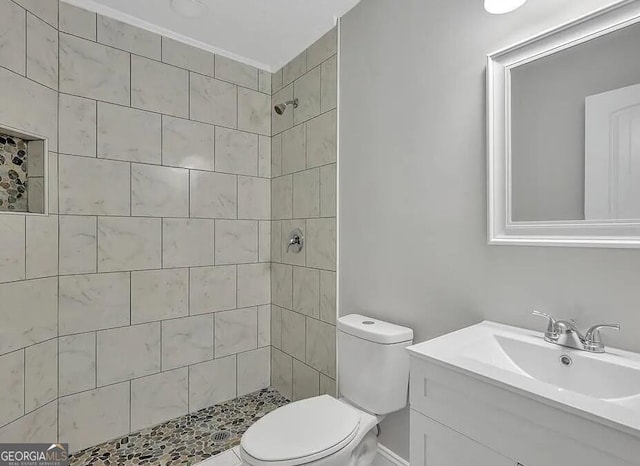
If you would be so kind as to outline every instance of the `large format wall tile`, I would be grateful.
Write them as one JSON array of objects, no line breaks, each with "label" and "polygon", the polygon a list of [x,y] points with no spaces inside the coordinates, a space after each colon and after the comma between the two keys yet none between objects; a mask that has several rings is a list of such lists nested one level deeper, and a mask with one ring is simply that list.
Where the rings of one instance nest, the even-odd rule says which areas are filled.
[{"label": "large format wall tile", "polygon": [[66,214],[95,215],[130,215],[130,164],[123,162],[65,155],[59,155],[59,192],[60,212]]},{"label": "large format wall tile", "polygon": [[97,116],[97,156],[103,158],[157,164],[161,164],[161,115],[131,108],[99,102]]},{"label": "large format wall tile", "polygon": [[330,111],[308,121],[306,125],[307,129],[306,137],[307,151],[307,166],[310,168],[336,162],[337,138],[337,130],[336,111]]},{"label": "large format wall tile", "polygon": [[200,219],[163,219],[163,266],[164,268],[214,265],[214,220]]},{"label": "large format wall tile", "polygon": [[25,349],[25,411],[29,412],[46,404],[56,399],[58,395],[58,343],[57,339],[52,339],[45,342],[29,347]]},{"label": "large format wall tile", "polygon": [[335,332],[335,326],[309,318],[306,321],[306,362],[317,370],[333,378],[336,376],[336,355]]},{"label": "large format wall tile", "polygon": [[236,174],[258,176],[258,136],[247,132],[238,131],[231,129],[216,127],[215,136],[216,151],[215,158],[215,167],[216,171]]},{"label": "large format wall tile", "polygon": [[194,315],[233,309],[236,308],[236,300],[237,294],[236,287],[237,273],[235,264],[228,266],[206,267],[198,267],[190,269],[190,314]]},{"label": "large format wall tile", "polygon": [[190,73],[190,118],[202,122],[234,128],[237,126],[237,86],[208,77],[193,73]]},{"label": "large format wall tile", "polygon": [[165,217],[187,217],[189,213],[189,172],[185,169],[138,164],[133,164],[131,168],[131,215]]},{"label": "large format wall tile", "polygon": [[95,388],[96,386],[96,336],[95,332],[80,334],[59,337],[59,384],[60,396],[68,395]]},{"label": "large format wall tile", "polygon": [[306,63],[307,55],[306,50],[293,59],[283,67],[282,71],[283,77],[283,83],[285,86],[297,79],[301,77],[306,71],[307,67]]},{"label": "large format wall tile", "polygon": [[292,375],[293,379],[292,388],[292,396],[294,401],[312,397],[319,395],[319,373],[314,369],[295,359],[293,360]]},{"label": "large format wall tile", "polygon": [[232,399],[236,397],[236,355],[230,356],[194,365],[189,367],[189,411],[194,412],[207,407]]},{"label": "large format wall tile", "polygon": [[336,321],[336,273],[328,271],[320,271],[320,309],[319,311],[320,319],[328,323],[335,325]]},{"label": "large format wall tile", "polygon": [[251,89],[258,90],[258,69],[252,66],[241,63],[219,55],[215,55],[215,78],[233,83]]},{"label": "large format wall tile", "polygon": [[0,217],[0,233],[3,239],[0,251],[0,281],[5,282],[20,280],[25,278],[25,246],[26,222],[24,217],[20,216],[14,216],[4,215]]},{"label": "large format wall tile", "polygon": [[215,264],[233,264],[240,263],[257,262],[258,258],[258,222],[249,220],[217,220],[215,228]]},{"label": "large format wall tile", "polygon": [[298,99],[299,103],[298,107],[294,109],[294,123],[297,124],[308,120],[318,115],[321,111],[321,89],[320,85],[321,79],[321,69],[316,67],[294,82],[294,97]]},{"label": "large format wall tile", "polygon": [[293,174],[293,218],[303,218],[318,217],[320,214],[320,173],[319,169],[312,169]]},{"label": "large format wall tile", "polygon": [[231,310],[217,313],[215,319],[215,351],[216,357],[220,357],[254,349],[257,347],[257,308],[252,308]]},{"label": "large format wall tile", "polygon": [[282,350],[299,360],[304,361],[305,359],[305,320],[305,316],[282,308]]},{"label": "large format wall tile", "polygon": [[97,270],[97,218],[90,216],[63,216],[59,216],[59,270],[61,274],[95,273]]},{"label": "large format wall tile", "polygon": [[258,307],[258,347],[263,347],[271,345],[271,305],[267,304]]},{"label": "large format wall tile", "polygon": [[272,203],[272,219],[287,219],[292,218],[293,212],[293,176],[291,175],[290,175],[272,179],[271,185],[272,195],[271,193]]},{"label": "large format wall tile", "polygon": [[336,164],[330,164],[320,168],[320,216],[325,217],[335,217],[337,210],[337,181]]},{"label": "large format wall tile", "polygon": [[0,429],[0,443],[49,443],[54,439],[58,438],[58,401],[54,401],[30,413],[8,425]]},{"label": "large format wall tile", "polygon": [[245,88],[238,88],[238,129],[264,135],[271,135],[271,96]]},{"label": "large format wall tile", "polygon": [[0,426],[13,421],[24,414],[24,351],[20,350],[15,352],[0,356],[0,371],[3,375],[0,384]]},{"label": "large format wall tile", "polygon": [[16,0],[14,1],[36,16],[45,21],[54,27],[58,27],[58,2],[54,1],[28,0]]},{"label": "large format wall tile", "polygon": [[213,171],[214,167],[214,126],[184,119],[165,116],[162,119],[162,165]]},{"label": "large format wall tile", "polygon": [[27,17],[27,77],[53,89],[58,89],[58,31],[50,25],[28,12]]},{"label": "large format wall tile", "polygon": [[320,270],[302,267],[293,267],[293,309],[297,312],[317,318],[319,317],[320,297]]},{"label": "large format wall tile", "polygon": [[333,56],[333,57],[324,62],[321,67],[321,111],[324,112],[337,108],[337,56]]},{"label": "large format wall tile", "polygon": [[284,352],[272,347],[271,356],[271,364],[272,370],[271,385],[283,395],[289,399],[292,399],[292,364],[293,358]]},{"label": "large format wall tile", "polygon": [[282,174],[286,174],[304,170],[306,166],[306,143],[306,129],[305,125],[298,125],[287,130],[282,133],[282,164],[281,166]]},{"label": "large format wall tile", "polygon": [[96,14],[87,10],[71,5],[65,2],[59,2],[59,27],[61,32],[65,32],[76,36],[95,41],[96,39]]},{"label": "large format wall tile", "polygon": [[270,384],[271,356],[269,347],[265,347],[243,353],[237,354],[237,376],[238,382],[237,391],[237,395],[240,396],[268,387]]},{"label": "large format wall tile", "polygon": [[270,273],[270,264],[266,263],[261,263],[257,264],[242,264],[238,265],[238,307],[246,307],[270,303],[271,294]]},{"label": "large format wall tile", "polygon": [[154,59],[160,60],[161,56],[161,37],[156,34],[116,20],[98,14],[97,23],[97,40],[98,42]]},{"label": "large format wall tile", "polygon": [[58,216],[30,216],[26,218],[26,275],[27,279],[54,276],[58,274]]},{"label": "large format wall tile", "polygon": [[319,219],[308,219],[306,235],[307,243],[307,266],[330,270],[335,270],[336,266],[336,222],[335,218],[323,218]]},{"label": "large format wall tile", "polygon": [[129,273],[115,273],[63,276],[59,277],[60,287],[59,313],[60,325],[60,334],[64,335],[129,325],[130,317],[130,280]]},{"label": "large format wall tile", "polygon": [[59,149],[60,153],[75,155],[96,156],[96,101],[65,94],[60,94],[59,103]]},{"label": "large format wall tile", "polygon": [[3,13],[3,27],[0,31],[0,62],[5,67],[23,76],[26,71],[26,63],[25,59],[26,53],[26,11],[11,0],[0,0],[0,7]]},{"label": "large format wall tile", "polygon": [[[287,111],[282,115],[278,115],[273,110],[271,114],[272,126],[272,134],[275,135],[282,133],[283,131],[292,127],[294,122],[294,111]],[[294,99],[293,90],[293,84],[290,84],[272,96],[272,106],[292,100]]]},{"label": "large format wall tile", "polygon": [[175,66],[193,71],[209,76],[213,76],[214,72],[214,54],[167,37],[162,37],[162,61]]},{"label": "large format wall tile", "polygon": [[272,297],[272,302],[277,305],[288,309],[292,309],[292,266],[275,263],[273,263],[271,269]]},{"label": "large format wall tile", "polygon": [[131,58],[131,106],[178,117],[189,118],[189,72],[185,70],[134,55]]},{"label": "large format wall tile", "polygon": [[161,368],[161,330],[160,323],[145,324],[100,331],[97,334],[97,386],[102,386],[159,372]]},{"label": "large format wall tile", "polygon": [[105,217],[98,217],[98,272],[105,272],[150,269],[161,268],[161,245],[162,227],[160,218]]},{"label": "large format wall tile", "polygon": [[189,365],[213,359],[214,355],[213,341],[214,327],[214,318],[212,314],[170,320],[162,322],[162,371]]},{"label": "large format wall tile", "polygon": [[312,69],[337,53],[337,27],[336,26],[319,39],[307,49],[307,71]]},{"label": "large format wall tile", "polygon": [[[124,382],[69,396],[60,398],[59,403],[59,442],[69,443],[70,452],[74,452],[82,449],[120,436],[129,432],[130,382]],[[100,422],[96,422],[99,418]]]},{"label": "large format wall tile", "polygon": [[129,105],[130,95],[130,55],[119,50],[89,41],[65,34],[60,34],[60,91],[71,94],[125,105]]},{"label": "large format wall tile", "polygon": [[271,218],[271,181],[267,179],[262,178],[238,176],[238,217],[242,219],[258,219],[267,220]]},{"label": "large format wall tile", "polygon": [[4,284],[0,284],[0,300],[3,304],[0,308],[0,354],[6,353],[56,337],[58,333],[57,311],[58,291],[58,279],[54,277],[35,280],[22,281]]},{"label": "large format wall tile", "polygon": [[149,376],[131,381],[131,431],[136,431],[187,414],[188,410],[188,367]]},{"label": "large format wall tile", "polygon": [[237,217],[237,198],[238,194],[237,177],[233,175],[192,170],[190,173],[190,216],[200,218],[219,218],[232,219]]},{"label": "large format wall tile", "polygon": [[189,269],[173,269],[131,272],[131,323],[136,324],[186,316],[189,312]]}]

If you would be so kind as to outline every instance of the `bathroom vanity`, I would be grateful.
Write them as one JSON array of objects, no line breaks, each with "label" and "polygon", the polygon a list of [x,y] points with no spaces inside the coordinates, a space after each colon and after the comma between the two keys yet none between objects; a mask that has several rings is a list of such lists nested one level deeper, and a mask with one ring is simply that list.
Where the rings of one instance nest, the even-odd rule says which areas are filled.
[{"label": "bathroom vanity", "polygon": [[410,465],[415,466],[446,466],[463,465],[486,466],[640,466],[640,355],[609,348],[605,354],[595,354],[566,348],[545,342],[541,333],[488,322],[478,324],[408,348],[411,358],[410,404],[411,410]]}]

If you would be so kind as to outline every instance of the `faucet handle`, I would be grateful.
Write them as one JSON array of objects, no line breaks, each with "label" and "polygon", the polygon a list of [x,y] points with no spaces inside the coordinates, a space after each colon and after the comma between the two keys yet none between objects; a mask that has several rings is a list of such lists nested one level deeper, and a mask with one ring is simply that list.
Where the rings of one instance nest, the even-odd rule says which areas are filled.
[{"label": "faucet handle", "polygon": [[533,310],[532,315],[545,318],[548,320],[547,331],[546,329],[545,336],[548,337],[553,337],[557,335],[556,319],[549,314],[535,310]]},{"label": "faucet handle", "polygon": [[593,326],[589,328],[585,335],[585,339],[587,343],[596,345],[601,344],[600,329],[605,328],[616,330],[620,330],[620,324],[599,324]]}]

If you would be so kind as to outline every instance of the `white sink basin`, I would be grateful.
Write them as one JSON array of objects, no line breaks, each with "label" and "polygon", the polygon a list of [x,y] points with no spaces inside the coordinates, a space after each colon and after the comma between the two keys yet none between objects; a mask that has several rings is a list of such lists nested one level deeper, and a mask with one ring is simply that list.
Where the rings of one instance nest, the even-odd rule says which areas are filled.
[{"label": "white sink basin", "polygon": [[[412,354],[492,381],[551,403],[556,404],[589,417],[594,416],[616,427],[632,431],[636,436],[640,431],[640,355],[608,347],[606,353],[597,354],[566,348],[545,342],[541,333],[486,321],[478,324],[408,348]],[[566,365],[567,359],[561,360],[564,355],[571,359],[571,365]]]}]

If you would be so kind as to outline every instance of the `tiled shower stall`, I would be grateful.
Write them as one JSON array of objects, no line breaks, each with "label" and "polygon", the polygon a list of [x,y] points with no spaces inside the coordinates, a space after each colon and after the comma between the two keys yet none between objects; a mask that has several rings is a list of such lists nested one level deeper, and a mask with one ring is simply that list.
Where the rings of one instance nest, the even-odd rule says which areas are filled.
[{"label": "tiled shower stall", "polygon": [[[55,0],[0,0],[4,23],[0,38],[0,124],[48,138],[48,215],[0,214],[0,374],[0,441],[69,442],[72,452],[271,385],[289,398],[298,399],[335,390],[336,96],[337,32],[333,30],[277,73],[269,73]],[[290,228],[301,227],[307,240],[302,254],[284,253]],[[272,103],[296,96],[301,105],[281,117],[271,111]]]}]

